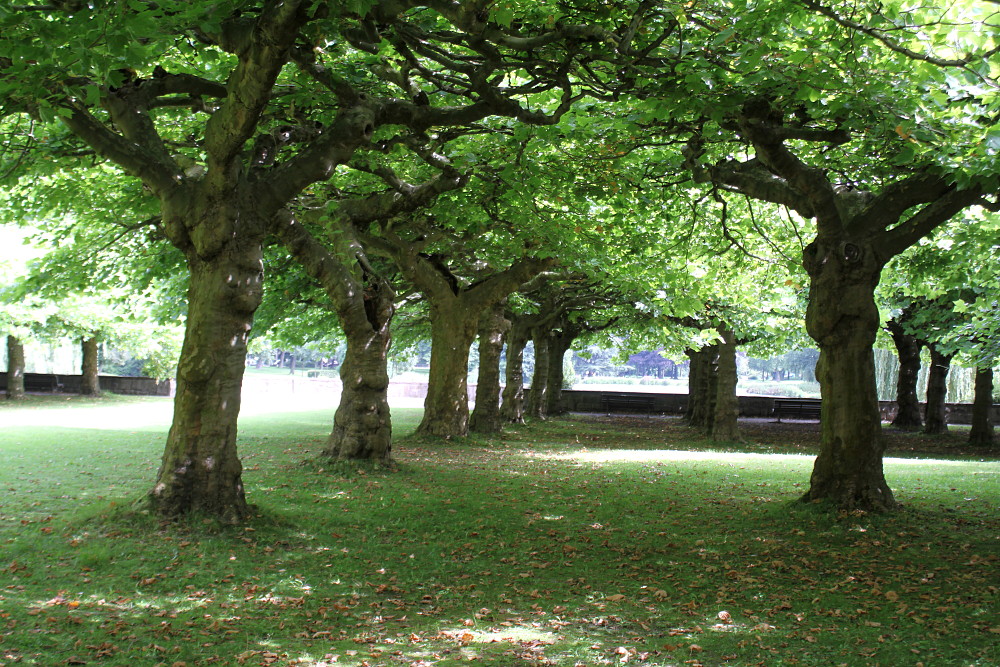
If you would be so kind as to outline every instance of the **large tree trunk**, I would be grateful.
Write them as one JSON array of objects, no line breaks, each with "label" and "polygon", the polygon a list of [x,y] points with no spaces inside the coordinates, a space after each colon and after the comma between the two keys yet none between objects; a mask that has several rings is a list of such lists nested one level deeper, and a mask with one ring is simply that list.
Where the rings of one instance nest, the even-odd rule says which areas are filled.
[{"label": "large tree trunk", "polygon": [[100,394],[99,369],[99,344],[96,335],[91,337],[82,339],[82,367],[81,394],[85,395],[96,396]]},{"label": "large tree trunk", "polygon": [[501,410],[501,417],[505,422],[515,424],[524,424],[524,402],[523,357],[524,349],[530,337],[529,331],[525,326],[514,325],[507,338],[506,371],[505,385]]},{"label": "large tree trunk", "polygon": [[499,365],[505,336],[512,323],[504,317],[504,304],[497,304],[485,313],[481,319],[479,330],[479,369],[476,394],[475,406],[470,419],[470,430],[479,433],[500,433],[502,425],[502,419],[500,409],[500,376]]},{"label": "large tree trunk", "polygon": [[942,354],[932,343],[929,347],[931,354],[931,363],[928,374],[924,434],[939,434],[947,432],[946,398],[947,394],[947,379],[953,355]]},{"label": "large tree trunk", "polygon": [[695,428],[707,430],[714,411],[715,397],[711,394],[715,385],[713,378],[714,372],[713,363],[718,351],[714,345],[709,345],[694,351],[689,351],[690,365],[688,406],[685,418],[688,425]]},{"label": "large tree trunk", "polygon": [[457,299],[432,301],[430,309],[432,344],[427,396],[425,400],[423,418],[417,430],[421,434],[445,437],[461,437],[467,435],[469,418],[468,395],[468,368],[470,347],[476,336],[480,313],[463,308],[463,302]]},{"label": "large tree trunk", "polygon": [[571,332],[563,330],[552,333],[549,337],[548,370],[546,382],[546,414],[550,416],[564,414],[566,411],[563,405],[562,394],[565,377],[564,368],[565,355],[572,345],[575,335]]},{"label": "large tree trunk", "polygon": [[322,455],[337,459],[362,459],[388,463],[391,455],[392,431],[390,411],[387,396],[389,381],[387,354],[391,343],[390,324],[395,311],[395,294],[388,283],[372,278],[364,291],[338,312],[347,341],[345,356],[340,368],[342,391],[340,403],[334,417],[334,426]]},{"label": "large tree trunk", "polygon": [[23,343],[16,337],[8,334],[7,339],[8,364],[6,397],[10,400],[22,400],[25,396],[24,374],[25,370],[25,359]]},{"label": "large tree trunk", "polygon": [[917,395],[918,378],[921,364],[920,355],[922,345],[916,337],[905,333],[901,325],[894,320],[890,320],[887,325],[897,351],[900,365],[898,373],[896,395],[897,413],[891,425],[902,430],[913,431],[919,430],[923,425],[920,410],[920,405]]},{"label": "large tree trunk", "polygon": [[986,446],[992,446],[994,442],[994,428],[991,417],[993,401],[992,397],[993,391],[993,368],[977,368],[975,378],[975,392],[972,413],[972,423],[969,438],[969,445]]},{"label": "large tree trunk", "polygon": [[725,326],[719,329],[723,341],[716,345],[717,354],[715,362],[715,395],[714,408],[708,432],[709,437],[714,441],[737,442],[742,439],[738,424],[739,407],[736,394],[736,389],[738,380],[736,360],[736,341],[734,333]]},{"label": "large tree trunk", "polygon": [[307,273],[322,286],[337,311],[348,344],[340,370],[342,389],[340,404],[334,416],[334,425],[323,455],[335,459],[366,459],[385,462],[390,459],[392,428],[387,396],[388,384],[387,354],[391,341],[390,326],[395,310],[395,292],[387,281],[380,277],[368,261],[364,249],[356,239],[354,227],[347,218],[338,218],[328,223],[336,230],[330,237],[333,247],[321,245],[289,211],[283,211],[272,220],[273,230]]},{"label": "large tree trunk", "polygon": [[260,243],[232,240],[211,258],[204,259],[191,252],[188,256],[190,278],[185,338],[178,367],[173,423],[168,435],[164,456],[150,499],[155,511],[165,517],[173,518],[193,512],[203,513],[228,522],[238,522],[250,515],[241,478],[242,466],[237,454],[236,441],[247,340],[254,313],[260,302],[262,282],[262,257]]},{"label": "large tree trunk", "polygon": [[547,328],[537,327],[533,330],[532,337],[535,364],[530,388],[526,404],[526,415],[540,419],[545,419],[547,415],[547,386],[549,366],[551,362],[549,345],[547,340],[549,331]]},{"label": "large tree trunk", "polygon": [[808,491],[803,497],[803,501],[826,500],[843,509],[879,511],[894,508],[896,503],[884,477],[882,458],[884,449],[872,346],[881,320],[873,297],[882,265],[871,246],[863,241],[821,235],[805,249],[804,264],[811,277],[810,293],[806,321],[808,332],[820,349],[817,371],[822,397],[820,452],[815,462]]}]

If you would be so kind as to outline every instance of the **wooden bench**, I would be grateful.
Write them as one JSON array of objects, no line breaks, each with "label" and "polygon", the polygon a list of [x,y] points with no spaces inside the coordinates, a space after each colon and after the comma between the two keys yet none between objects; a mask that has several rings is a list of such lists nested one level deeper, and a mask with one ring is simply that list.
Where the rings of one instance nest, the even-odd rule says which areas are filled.
[{"label": "wooden bench", "polygon": [[648,415],[652,412],[654,405],[654,396],[650,395],[606,392],[601,393],[601,405],[603,410],[609,415],[614,411],[637,412],[644,412]]},{"label": "wooden bench", "polygon": [[812,419],[819,420],[821,415],[821,399],[805,398],[775,398],[773,404],[772,414],[776,417],[777,422],[780,423],[782,417],[797,419]]}]

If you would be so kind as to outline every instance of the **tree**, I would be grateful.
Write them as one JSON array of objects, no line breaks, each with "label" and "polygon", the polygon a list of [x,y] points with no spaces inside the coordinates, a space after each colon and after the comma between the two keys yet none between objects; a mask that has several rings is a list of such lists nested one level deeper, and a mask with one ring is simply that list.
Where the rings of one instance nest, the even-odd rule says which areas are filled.
[{"label": "tree", "polygon": [[[989,351],[991,338],[995,339],[996,333],[977,316],[980,310],[991,310],[999,297],[994,278],[1000,262],[995,245],[996,234],[1000,225],[994,213],[967,214],[936,230],[933,235],[892,263],[890,274],[891,304],[899,311],[895,318],[902,333],[920,345],[928,345],[932,356],[932,366],[929,373],[926,412],[931,416],[925,429],[929,432],[941,432],[946,429],[945,410],[947,369],[952,355],[977,368],[970,444],[988,444],[991,439],[990,409],[992,388],[991,372],[997,356]],[[916,402],[914,377],[912,401]],[[890,332],[895,323],[890,321]]]},{"label": "tree", "polygon": [[8,363],[6,396],[8,400],[22,400],[25,396],[24,371],[25,367],[24,348],[20,339],[13,335],[7,335],[7,355]]},{"label": "tree", "polygon": [[[697,182],[710,184],[720,193],[734,193],[786,206],[805,219],[815,220],[816,236],[803,252],[803,262],[811,281],[806,326],[821,351],[817,372],[823,394],[822,443],[804,501],[827,500],[837,507],[882,511],[896,506],[882,471],[882,439],[871,348],[880,322],[873,295],[885,263],[963,210],[976,205],[995,206],[984,194],[995,190],[995,180],[987,166],[991,158],[963,170],[951,158],[973,142],[968,140],[984,130],[973,118],[985,109],[983,99],[971,100],[965,110],[973,126],[956,129],[950,122],[953,109],[937,114],[924,106],[924,95],[935,95],[946,75],[947,64],[937,64],[894,84],[908,94],[897,95],[895,108],[880,110],[861,103],[841,78],[842,72],[823,66],[811,79],[775,66],[767,72],[742,72],[744,95],[732,95],[721,110],[706,110],[687,152],[687,164]],[[816,30],[808,35],[795,32],[795,47],[803,53],[822,52],[827,48],[850,49],[850,41],[873,35],[820,5],[810,5],[814,10],[832,16],[834,24],[814,23]],[[705,163],[707,141],[727,141],[734,136],[754,152],[749,159],[724,158]],[[927,128],[894,120],[926,112],[931,122],[960,145],[924,137]],[[890,47],[881,31],[875,41],[890,48],[882,57],[886,66],[911,67],[910,54]],[[852,129],[879,128],[882,148],[868,143],[875,131],[860,141]],[[853,145],[865,161],[835,160],[826,156],[843,155]],[[976,55],[955,66],[985,72]],[[851,76],[869,76],[855,60],[850,63]],[[870,19],[881,29],[889,20],[879,14]],[[886,155],[876,171],[871,155]],[[821,33],[828,42],[811,41]]]},{"label": "tree", "polygon": [[100,394],[99,367],[98,354],[99,356],[99,339],[95,336],[81,338],[81,344],[83,356],[82,367],[82,371],[81,394],[95,396]]},{"label": "tree", "polygon": [[[310,185],[328,179],[362,147],[368,147],[380,127],[405,126],[419,142],[433,126],[470,123],[496,112],[532,122],[553,122],[574,100],[564,70],[610,33],[600,26],[535,23],[538,29],[526,34],[486,8],[443,4],[430,9],[375,1],[347,7],[335,3],[267,0],[233,8],[228,4],[174,6],[132,4],[125,10],[57,5],[4,16],[0,87],[9,101],[5,113],[23,112],[43,121],[58,120],[99,155],[141,182],[158,201],[156,224],[170,242],[184,254],[189,281],[185,342],[179,364],[174,416],[161,467],[149,498],[155,512],[170,519],[196,510],[236,523],[249,515],[236,448],[236,428],[247,338],[262,294],[262,243],[275,217]],[[522,54],[537,54],[538,77],[529,74],[523,85],[503,86],[501,73],[526,70]],[[549,93],[555,104],[541,113],[518,102],[536,93]],[[405,99],[383,94],[379,78],[392,80],[407,92]],[[393,50],[403,63],[397,70],[377,52]],[[632,44],[615,40],[622,55],[630,55]]]},{"label": "tree", "polygon": [[923,425],[917,393],[917,385],[921,362],[920,356],[922,345],[918,338],[905,330],[907,311],[904,309],[887,322],[887,328],[895,345],[900,365],[898,373],[896,395],[897,412],[892,422],[893,426],[902,430],[912,431],[919,430]]},{"label": "tree", "polygon": [[994,427],[991,416],[993,404],[994,372],[992,368],[977,367],[975,381],[975,391],[972,420],[968,444],[988,447],[994,445]]},{"label": "tree", "polygon": [[548,261],[528,257],[516,261],[507,268],[491,273],[481,272],[476,282],[463,285],[437,255],[421,253],[422,244],[409,242],[390,232],[382,231],[388,242],[381,247],[393,257],[400,270],[428,299],[432,336],[431,367],[424,413],[418,432],[438,436],[463,436],[467,434],[469,417],[467,383],[469,349],[475,337],[479,320],[484,313],[550,265]]},{"label": "tree", "polygon": [[479,367],[475,405],[469,421],[469,430],[478,433],[500,433],[502,425],[502,419],[500,409],[500,379],[499,366],[505,338],[511,327],[511,321],[504,316],[505,303],[499,302],[482,315],[478,331],[479,343]]},{"label": "tree", "polygon": [[6,340],[8,361],[6,399],[19,401],[25,397],[24,375],[25,371],[24,338],[31,335],[33,330],[46,323],[50,311],[33,296],[25,296],[15,289],[15,283],[23,279],[28,270],[28,263],[35,254],[24,243],[24,233],[19,230],[0,228],[0,331],[7,332]]}]

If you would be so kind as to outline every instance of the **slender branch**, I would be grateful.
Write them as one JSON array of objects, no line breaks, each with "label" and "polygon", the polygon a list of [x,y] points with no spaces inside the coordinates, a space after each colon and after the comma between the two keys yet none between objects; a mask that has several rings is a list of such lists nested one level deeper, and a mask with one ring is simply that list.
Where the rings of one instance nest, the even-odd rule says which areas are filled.
[{"label": "slender branch", "polygon": [[304,72],[325,88],[331,91],[337,98],[342,106],[352,106],[360,102],[361,96],[346,80],[330,70],[323,64],[317,61],[316,54],[313,49],[295,48],[289,51],[290,57],[300,68]]},{"label": "slender branch", "polygon": [[804,6],[829,18],[842,26],[869,36],[877,40],[891,50],[912,59],[929,63],[941,67],[964,67],[976,60],[986,60],[1000,51],[1000,46],[980,55],[972,54],[960,59],[947,59],[916,52],[902,45],[876,28],[862,24],[839,15],[832,9],[812,0],[802,0]]}]

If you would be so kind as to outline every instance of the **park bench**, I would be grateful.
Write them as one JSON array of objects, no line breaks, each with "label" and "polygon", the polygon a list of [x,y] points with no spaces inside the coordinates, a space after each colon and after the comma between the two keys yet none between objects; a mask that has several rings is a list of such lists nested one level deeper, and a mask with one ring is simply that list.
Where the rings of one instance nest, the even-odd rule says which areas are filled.
[{"label": "park bench", "polygon": [[810,398],[775,398],[773,404],[772,414],[776,417],[777,422],[780,423],[782,417],[797,419],[820,419],[821,411],[821,400]]},{"label": "park bench", "polygon": [[637,412],[644,412],[648,415],[652,412],[654,405],[654,397],[650,395],[607,392],[602,392],[601,397],[601,405],[603,410],[609,415],[614,411]]},{"label": "park bench", "polygon": [[62,389],[62,385],[58,380],[58,376],[53,375],[41,374],[37,375],[33,374],[24,376],[24,390],[27,392],[56,392]]}]

